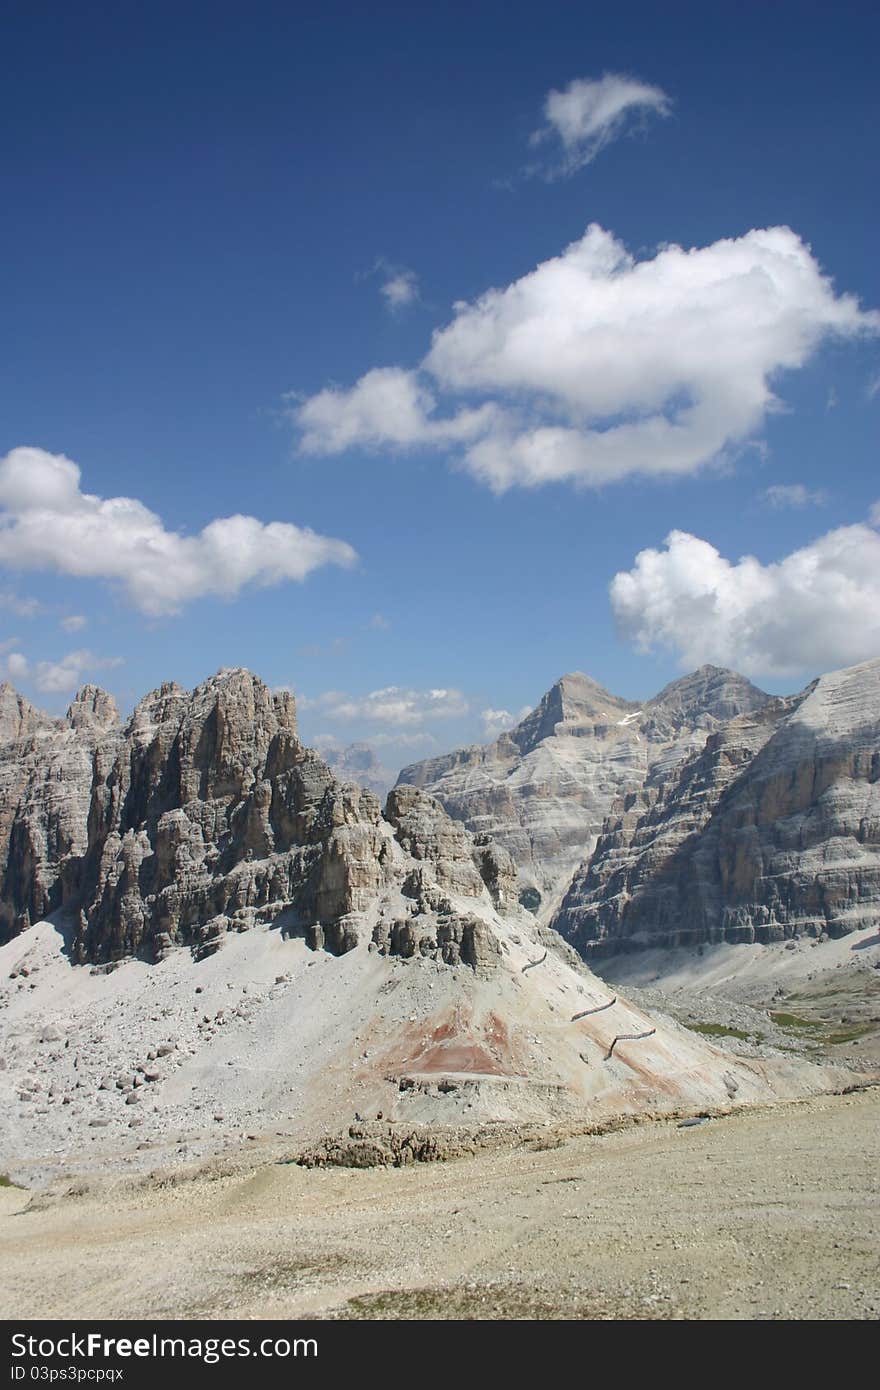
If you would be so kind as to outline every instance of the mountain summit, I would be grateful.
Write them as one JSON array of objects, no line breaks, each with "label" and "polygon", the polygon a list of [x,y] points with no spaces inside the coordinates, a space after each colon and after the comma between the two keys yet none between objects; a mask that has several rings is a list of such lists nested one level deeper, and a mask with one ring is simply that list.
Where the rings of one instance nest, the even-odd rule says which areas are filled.
[{"label": "mountain summit", "polygon": [[708,665],[668,685],[659,695],[641,705],[610,693],[590,677],[578,672],[562,676],[518,726],[487,746],[475,746],[405,767],[398,782],[426,789],[474,832],[489,834],[509,850],[517,862],[521,886],[551,898],[565,887],[576,866],[591,855],[604,821],[617,797],[641,787],[659,765],[667,769],[680,763],[714,731],[735,716],[758,710],[771,698],[735,672]]}]

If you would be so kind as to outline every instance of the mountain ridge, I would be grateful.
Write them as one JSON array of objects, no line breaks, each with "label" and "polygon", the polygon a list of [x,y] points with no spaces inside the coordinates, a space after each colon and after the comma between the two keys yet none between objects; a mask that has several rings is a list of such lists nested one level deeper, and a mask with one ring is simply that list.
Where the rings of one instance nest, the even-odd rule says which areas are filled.
[{"label": "mountain ridge", "polygon": [[716,666],[705,666],[668,684],[659,694],[640,704],[614,695],[590,677],[575,671],[557,679],[531,713],[489,745],[477,745],[407,766],[399,773],[398,782],[418,786],[434,794],[454,817],[463,821],[473,832],[490,834],[514,856],[523,888],[537,888],[547,900],[563,889],[577,865],[589,856],[616,796],[642,785],[656,765],[674,766],[735,713],[758,709],[771,698],[739,674]]}]

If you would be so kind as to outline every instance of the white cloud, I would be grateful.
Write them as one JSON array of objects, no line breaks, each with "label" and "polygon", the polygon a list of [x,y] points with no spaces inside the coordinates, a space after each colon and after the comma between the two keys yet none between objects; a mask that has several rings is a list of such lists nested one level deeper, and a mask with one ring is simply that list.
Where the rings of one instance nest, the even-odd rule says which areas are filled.
[{"label": "white cloud", "polygon": [[[369,744],[376,748],[384,748],[392,745],[399,748],[434,747],[437,742],[433,735],[425,731],[411,733],[383,732],[370,733]],[[340,749],[345,746],[344,741],[336,734],[324,732],[310,737],[309,745],[322,753],[329,750]]]},{"label": "white cloud", "polygon": [[397,315],[420,301],[420,289],[418,275],[412,269],[389,260],[383,256],[378,256],[369,271],[359,274],[355,278],[359,280],[375,276],[380,277],[379,291],[385,302],[385,306],[392,315]]},{"label": "white cloud", "polygon": [[525,718],[531,711],[531,706],[525,705],[516,713],[503,709],[486,708],[481,713],[484,736],[488,739],[496,739],[501,733],[509,731]]},{"label": "white cloud", "polygon": [[544,113],[546,124],[532,134],[531,145],[540,145],[550,140],[562,146],[562,162],[547,171],[550,177],[569,175],[591,162],[604,147],[623,133],[634,117],[644,118],[649,114],[668,116],[672,100],[659,88],[621,74],[607,73],[598,79],[576,79],[561,90],[552,89],[545,98]]},{"label": "white cloud", "polygon": [[403,269],[393,270],[388,267],[382,267],[389,273],[379,289],[390,312],[397,313],[419,301],[419,284],[417,275],[411,270]]},{"label": "white cloud", "polygon": [[481,711],[481,717],[485,738],[496,739],[502,732],[509,731],[516,722],[516,716],[511,712],[505,709],[487,708]]},{"label": "white cloud", "polygon": [[434,396],[414,373],[400,368],[372,368],[349,390],[329,386],[293,409],[293,417],[302,432],[301,447],[306,454],[338,454],[351,447],[414,447],[455,444],[485,433],[495,409],[489,405],[477,410],[462,410],[454,417],[437,420],[430,418],[437,407]]},{"label": "white cloud", "polygon": [[317,710],[323,718],[347,721],[354,720],[407,727],[419,725],[429,720],[452,718],[466,714],[469,709],[468,701],[459,690],[438,688],[422,691],[404,687],[390,686],[362,696],[354,696],[338,691],[328,691],[315,698],[298,697],[297,703],[301,710]]},{"label": "white cloud", "polygon": [[82,630],[87,624],[87,619],[84,615],[77,614],[70,615],[61,619],[60,625],[66,632],[73,633]]},{"label": "white cloud", "polygon": [[38,615],[42,610],[42,606],[37,599],[29,597],[22,597],[10,591],[1,591],[0,596],[0,608],[9,611],[22,618],[30,618]]},{"label": "white cloud", "polygon": [[880,332],[880,314],[863,312],[853,295],[837,295],[805,244],[787,227],[757,230],[698,249],[664,246],[653,259],[637,262],[612,235],[594,224],[579,241],[506,288],[490,290],[472,303],[459,303],[451,323],[437,331],[419,369],[373,368],[349,389],[328,387],[292,410],[303,453],[330,454],[357,447],[375,450],[435,448],[460,452],[463,466],[496,491],[565,480],[599,486],[632,475],[690,475],[753,437],[779,403],[772,387],[781,371],[801,368],[824,340]]},{"label": "white cloud", "polygon": [[28,676],[30,668],[27,658],[21,653],[15,650],[3,650],[13,645],[16,639],[9,643],[3,643],[0,649],[0,667],[3,671],[5,677],[12,681],[24,679]]},{"label": "white cloud", "polygon": [[121,657],[100,658],[87,649],[80,649],[69,653],[56,662],[48,661],[40,661],[35,668],[35,684],[40,691],[52,693],[62,693],[75,689],[79,684],[83,675],[87,672],[116,668],[124,663]]},{"label": "white cloud", "polygon": [[376,748],[392,746],[401,749],[411,749],[416,748],[429,749],[437,746],[437,739],[426,731],[403,734],[398,732],[388,733],[372,733],[369,740]]},{"label": "white cloud", "polygon": [[869,381],[867,389],[867,395],[869,399],[872,399],[880,394],[880,373],[879,373]]},{"label": "white cloud", "polygon": [[124,497],[104,498],[81,491],[79,466],[62,455],[54,455],[37,448],[15,448],[0,461],[0,562],[9,567],[59,572],[76,577],[100,578],[120,583],[131,602],[144,613],[155,615],[174,613],[191,600],[208,595],[234,598],[247,583],[268,587],[286,580],[302,580],[314,569],[327,563],[349,565],[357,558],[351,546],[284,522],[262,523],[252,517],[239,515],[213,520],[195,537],[167,531],[159,517],[136,499]]},{"label": "white cloud", "polygon": [[774,509],[799,509],[809,506],[824,506],[827,500],[827,494],[822,490],[809,490],[802,484],[792,484],[788,485],[772,485],[766,488],[760,495],[762,500]]},{"label": "white cloud", "polygon": [[661,548],[640,551],[631,570],[616,574],[610,586],[611,604],[619,631],[643,650],[664,646],[676,651],[685,668],[711,662],[754,674],[786,676],[844,666],[880,655],[880,533],[880,504],[874,504],[870,524],[856,524],[835,529],[770,565],[746,555],[733,564],[708,542],[682,531],[672,531]]}]

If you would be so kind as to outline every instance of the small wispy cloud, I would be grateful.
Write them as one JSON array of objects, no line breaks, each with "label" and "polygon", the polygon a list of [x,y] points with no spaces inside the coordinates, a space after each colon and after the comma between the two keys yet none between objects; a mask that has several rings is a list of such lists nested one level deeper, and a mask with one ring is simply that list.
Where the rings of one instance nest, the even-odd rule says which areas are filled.
[{"label": "small wispy cloud", "polygon": [[517,725],[530,711],[531,707],[526,704],[516,713],[503,709],[487,708],[481,711],[481,717],[484,736],[489,739],[495,739],[502,733],[509,731]]},{"label": "small wispy cloud", "polygon": [[469,704],[462,692],[452,688],[434,688],[424,691],[391,685],[359,697],[338,691],[328,691],[316,697],[297,697],[297,703],[302,710],[318,711],[322,717],[332,720],[350,721],[355,720],[404,727],[418,726],[429,720],[460,717],[468,712]]},{"label": "small wispy cloud", "polygon": [[63,630],[69,633],[73,633],[82,630],[87,624],[87,618],[79,613],[62,618],[60,624]]},{"label": "small wispy cloud", "polygon": [[550,179],[570,176],[593,161],[602,149],[633,127],[633,123],[652,115],[663,117],[670,115],[672,101],[661,88],[647,84],[633,77],[615,73],[607,73],[598,79],[581,78],[574,80],[561,90],[551,89],[545,98],[543,112],[546,123],[533,132],[529,143],[534,147],[549,145],[554,149],[553,162],[539,171]]},{"label": "small wispy cloud", "polygon": [[37,599],[29,597],[22,597],[10,591],[0,591],[0,608],[23,618],[31,618],[37,616],[42,610],[42,606]]},{"label": "small wispy cloud", "polygon": [[26,657],[20,652],[14,649],[17,643],[18,638],[12,638],[0,644],[0,669],[4,678],[13,681],[24,679],[29,675],[30,665]]},{"label": "small wispy cloud", "polygon": [[123,664],[123,657],[99,657],[86,648],[71,652],[57,661],[40,661],[36,666],[34,676],[35,685],[40,691],[48,693],[65,693],[74,689],[80,682],[83,675],[88,672],[115,668]]},{"label": "small wispy cloud", "polygon": [[386,307],[391,314],[399,314],[420,301],[421,295],[418,275],[410,268],[390,261],[384,257],[378,257],[368,275],[378,276],[381,281],[379,290],[385,302]]},{"label": "small wispy cloud", "polygon": [[337,657],[342,655],[346,650],[349,644],[348,638],[341,636],[337,636],[324,643],[313,643],[305,644],[297,649],[299,655],[305,658],[312,659],[324,657]]},{"label": "small wispy cloud", "polygon": [[827,501],[827,494],[822,490],[810,490],[802,484],[792,484],[788,485],[770,485],[759,496],[764,503],[774,509],[799,509],[809,506],[824,506]]},{"label": "small wispy cloud", "polygon": [[419,296],[418,280],[414,272],[406,271],[393,276],[386,281],[381,287],[381,291],[390,310],[396,312],[416,302]]}]

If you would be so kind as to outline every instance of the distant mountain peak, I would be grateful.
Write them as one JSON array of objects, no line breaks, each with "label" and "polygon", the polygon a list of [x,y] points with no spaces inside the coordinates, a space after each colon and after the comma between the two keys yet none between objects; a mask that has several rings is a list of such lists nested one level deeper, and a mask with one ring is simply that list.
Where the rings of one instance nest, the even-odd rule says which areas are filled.
[{"label": "distant mountain peak", "polygon": [[579,732],[610,719],[616,719],[638,708],[635,704],[624,700],[610,692],[591,677],[578,671],[562,675],[547,692],[536,707],[511,732],[509,737],[524,755],[549,737]]},{"label": "distant mountain peak", "polygon": [[399,780],[428,790],[473,831],[489,831],[511,852],[520,866],[521,880],[554,892],[578,861],[589,855],[615,798],[641,787],[652,774],[674,767],[731,719],[760,710],[771,698],[738,673],[709,664],[670,683],[653,699],[640,703],[620,698],[581,670],[560,675],[535,707],[515,728],[487,746],[467,748],[402,769]]}]

